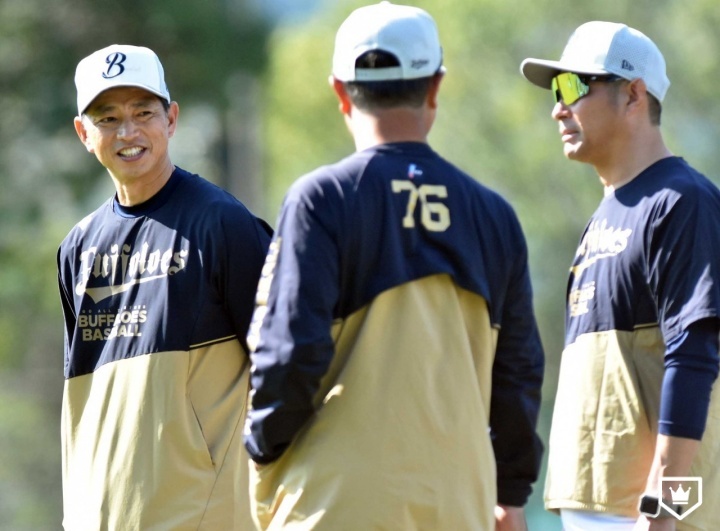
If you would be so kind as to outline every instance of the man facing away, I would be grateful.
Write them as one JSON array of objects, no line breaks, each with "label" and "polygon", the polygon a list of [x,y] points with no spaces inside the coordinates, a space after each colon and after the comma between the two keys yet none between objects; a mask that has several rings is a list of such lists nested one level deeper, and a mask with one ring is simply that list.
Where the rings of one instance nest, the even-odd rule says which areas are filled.
[{"label": "man facing away", "polygon": [[68,530],[250,530],[247,459],[242,443],[241,426],[245,413],[249,361],[245,339],[252,314],[256,287],[271,235],[269,227],[226,192],[198,176],[172,165],[167,146],[176,129],[179,109],[168,93],[161,64],[154,52],[141,46],[111,45],[81,60],[76,71],[78,115],[74,126],[83,145],[106,167],[117,193],[70,231],[58,252],[59,285],[65,322],[65,382],[62,410],[62,436],[64,527]]},{"label": "man facing away", "polygon": [[286,195],[259,288],[251,332],[251,405],[245,431],[245,445],[257,466],[251,486],[254,516],[262,529],[390,530],[487,530],[500,529],[526,529],[523,509],[537,475],[542,449],[535,428],[539,405],[544,359],[533,312],[525,240],[517,219],[507,202],[440,157],[426,143],[438,107],[438,92],[445,69],[434,19],[421,9],[384,2],[355,10],[337,31],[331,82],[357,150],[353,155],[300,178]]},{"label": "man facing away", "polygon": [[551,117],[557,122],[566,158],[593,165],[606,192],[585,230],[572,265],[567,296],[566,333],[549,447],[549,466],[545,495],[547,508],[560,511],[565,530],[689,529],[711,531],[720,527],[720,505],[714,503],[679,505],[678,489],[702,489],[711,497],[720,493],[720,392],[712,387],[718,372],[718,318],[720,314],[720,193],[711,182],[666,148],[660,129],[661,104],[669,87],[664,58],[655,44],[642,33],[623,24],[595,21],[581,25],[569,39],[560,61],[525,59],[520,70],[530,82],[553,91],[556,101]]}]

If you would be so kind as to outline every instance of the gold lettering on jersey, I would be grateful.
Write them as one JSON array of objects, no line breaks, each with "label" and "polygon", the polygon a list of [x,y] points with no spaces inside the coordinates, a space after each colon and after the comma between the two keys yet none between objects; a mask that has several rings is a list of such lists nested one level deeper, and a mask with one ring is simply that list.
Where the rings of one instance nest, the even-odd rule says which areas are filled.
[{"label": "gold lettering on jersey", "polygon": [[[161,249],[150,250],[148,242],[144,242],[137,251],[128,244],[112,244],[107,253],[100,252],[96,246],[91,247],[80,254],[80,279],[75,288],[76,294],[80,295],[87,293],[96,303],[115,294],[126,291],[135,285],[173,275],[186,267],[186,261],[189,251],[185,249],[175,252],[170,248],[165,250]],[[89,278],[110,278],[111,285],[94,288],[86,288]]]},{"label": "gold lettering on jersey", "polygon": [[421,207],[421,223],[428,231],[441,232],[447,230],[451,223],[450,212],[449,208],[440,200],[448,197],[447,187],[443,185],[422,184],[418,187],[412,181],[404,180],[391,180],[391,186],[392,192],[398,194],[408,191],[408,197],[405,215],[402,220],[403,227],[410,229],[415,228],[415,211],[419,199]]},{"label": "gold lettering on jersey", "polygon": [[571,272],[576,276],[599,260],[614,257],[623,252],[628,246],[629,239],[633,231],[629,229],[616,228],[612,226],[608,226],[608,220],[604,219],[600,221],[596,220],[591,223],[586,232],[576,252],[576,258],[582,258],[580,262],[571,268]]},{"label": "gold lettering on jersey", "polygon": [[589,309],[588,305],[589,301],[593,300],[595,295],[595,281],[587,283],[578,289],[571,290],[568,299],[568,310],[571,317],[574,317],[588,313]]},{"label": "gold lettering on jersey", "polygon": [[77,321],[77,327],[82,341],[105,341],[120,337],[142,337],[142,326],[147,320],[147,311],[144,305],[139,307],[127,308],[116,312],[86,312],[79,315]]}]

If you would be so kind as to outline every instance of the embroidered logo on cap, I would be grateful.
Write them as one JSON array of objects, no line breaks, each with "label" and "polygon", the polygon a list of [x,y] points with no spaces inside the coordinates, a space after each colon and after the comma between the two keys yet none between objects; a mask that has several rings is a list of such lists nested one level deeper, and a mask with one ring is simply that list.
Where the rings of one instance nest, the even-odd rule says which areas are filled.
[{"label": "embroidered logo on cap", "polygon": [[124,62],[126,61],[127,57],[126,55],[120,52],[115,52],[107,57],[105,61],[108,65],[107,69],[101,76],[106,79],[111,79],[118,76],[122,74],[125,70]]}]

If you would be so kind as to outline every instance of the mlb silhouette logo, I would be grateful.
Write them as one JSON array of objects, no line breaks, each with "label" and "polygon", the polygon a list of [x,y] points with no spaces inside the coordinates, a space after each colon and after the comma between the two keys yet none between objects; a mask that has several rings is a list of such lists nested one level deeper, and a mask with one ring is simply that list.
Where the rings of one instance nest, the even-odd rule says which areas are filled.
[{"label": "mlb silhouette logo", "polygon": [[671,496],[671,506],[667,505],[661,497],[660,504],[661,506],[679,520],[683,519],[702,504],[702,477],[666,477],[661,480],[661,492],[668,492],[665,489],[666,483],[671,483],[678,486],[667,486]]}]

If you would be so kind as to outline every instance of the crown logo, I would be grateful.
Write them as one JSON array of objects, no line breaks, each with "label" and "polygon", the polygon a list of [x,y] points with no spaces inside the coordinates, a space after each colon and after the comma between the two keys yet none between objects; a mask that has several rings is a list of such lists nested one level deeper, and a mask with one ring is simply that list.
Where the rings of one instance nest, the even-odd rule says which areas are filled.
[{"label": "crown logo", "polygon": [[671,494],[672,502],[677,505],[684,505],[688,504],[690,492],[693,487],[688,487],[687,490],[683,490],[682,485],[683,484],[679,484],[677,489],[673,490],[671,486],[669,489]]},{"label": "crown logo", "polygon": [[[682,520],[702,505],[703,485],[703,478],[698,476],[693,477],[689,476],[681,477],[664,477],[660,479],[659,492],[666,492],[666,487],[670,492],[671,502],[664,497],[659,500],[660,506],[677,519]],[[689,502],[691,491],[693,491],[693,502]],[[670,485],[678,485],[674,490]]]}]

